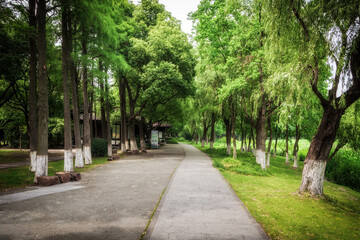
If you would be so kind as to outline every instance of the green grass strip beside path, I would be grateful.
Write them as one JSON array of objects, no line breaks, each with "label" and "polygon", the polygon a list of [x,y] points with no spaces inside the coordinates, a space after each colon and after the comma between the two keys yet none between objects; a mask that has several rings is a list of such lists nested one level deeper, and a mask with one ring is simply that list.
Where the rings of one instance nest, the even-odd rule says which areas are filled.
[{"label": "green grass strip beside path", "polygon": [[[16,167],[4,169],[0,169],[0,191],[5,191],[10,189],[28,186],[33,184],[34,177],[34,173],[29,171],[29,166],[22,166],[20,167]],[[93,158],[93,164],[87,165],[83,168],[74,168],[74,172],[85,172],[90,170],[97,166],[108,162],[106,156],[101,158]],[[64,168],[64,160],[59,160],[61,161],[49,162],[48,169],[48,176],[54,176],[56,172],[61,172]]]},{"label": "green grass strip beside path", "polygon": [[308,195],[298,195],[296,192],[301,182],[301,178],[303,163],[299,163],[299,169],[292,169],[292,161],[290,165],[284,165],[285,158],[280,156],[275,158],[271,158],[271,167],[265,171],[259,170],[254,158],[251,153],[246,153],[242,154],[238,150],[238,158],[235,160],[226,155],[226,148],[211,150],[207,147],[201,147],[199,144],[194,146],[206,153],[212,158],[214,166],[217,167],[256,220],[260,223],[272,239],[360,239],[360,193],[340,185],[325,181],[324,186],[325,196],[316,198]]}]

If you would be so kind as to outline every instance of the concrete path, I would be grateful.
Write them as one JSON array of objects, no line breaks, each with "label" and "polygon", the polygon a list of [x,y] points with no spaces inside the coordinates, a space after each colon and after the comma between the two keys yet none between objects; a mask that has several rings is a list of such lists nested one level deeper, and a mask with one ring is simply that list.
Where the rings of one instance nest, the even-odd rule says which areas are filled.
[{"label": "concrete path", "polygon": [[0,193],[0,199],[8,203],[0,204],[0,239],[123,239],[139,239],[145,229],[157,203],[162,193],[169,182],[172,174],[184,157],[184,153],[180,145],[169,145],[157,150],[151,150],[145,155],[128,156],[123,160],[110,162],[82,175],[83,179],[77,185],[72,183],[36,189],[30,188],[25,193],[8,194]]},{"label": "concrete path", "polygon": [[216,240],[231,239],[269,239],[257,222],[252,218],[238,198],[230,188],[222,176],[212,165],[211,161],[208,156],[192,146],[186,145],[182,145],[185,151],[185,158],[176,172],[160,205],[151,225],[147,238],[156,240],[167,239],[212,239]]}]

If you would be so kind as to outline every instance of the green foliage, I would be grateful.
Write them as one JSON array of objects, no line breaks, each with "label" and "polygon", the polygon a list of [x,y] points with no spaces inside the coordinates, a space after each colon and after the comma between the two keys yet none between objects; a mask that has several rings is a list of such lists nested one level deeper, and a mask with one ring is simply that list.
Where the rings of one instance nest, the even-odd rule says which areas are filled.
[{"label": "green foliage", "polygon": [[103,157],[107,156],[107,141],[101,138],[93,138],[91,144],[91,148],[92,156],[95,157]]},{"label": "green foliage", "polygon": [[178,141],[176,139],[172,138],[166,138],[166,140],[165,140],[167,144],[178,144]]},{"label": "green foliage", "polygon": [[213,161],[215,167],[215,162],[223,163],[224,167],[220,171],[253,216],[259,222],[271,239],[355,239],[360,237],[360,230],[358,227],[358,220],[360,217],[360,193],[339,185],[325,181],[324,185],[325,197],[315,198],[308,195],[299,195],[295,193],[301,179],[303,164],[299,162],[299,169],[292,169],[291,166],[284,164],[284,157],[271,158],[271,166],[267,170],[268,174],[265,176],[258,176],[253,168],[250,174],[241,172],[239,173],[227,167],[227,164],[234,164],[249,160],[254,162],[256,160],[249,154],[243,154],[237,159],[228,158],[225,153],[225,149],[217,149],[211,150],[197,146],[202,150],[209,154]]},{"label": "green foliage", "polygon": [[339,151],[327,164],[325,175],[327,179],[336,183],[355,189],[359,191],[360,189],[360,151],[354,151],[349,149],[345,149]]}]

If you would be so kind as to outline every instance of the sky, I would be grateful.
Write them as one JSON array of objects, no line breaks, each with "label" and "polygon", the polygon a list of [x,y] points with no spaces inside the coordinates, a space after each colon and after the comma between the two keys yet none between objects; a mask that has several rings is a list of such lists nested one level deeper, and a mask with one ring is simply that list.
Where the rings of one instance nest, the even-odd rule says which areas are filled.
[{"label": "sky", "polygon": [[[182,31],[186,33],[187,34],[191,34],[192,28],[192,21],[188,20],[188,13],[198,10],[197,9],[198,4],[199,6],[200,0],[159,0],[160,3],[164,5],[166,10],[170,12],[176,19],[180,20],[182,24],[181,25]],[[141,2],[139,1],[141,0],[135,0],[132,2],[137,3]]]}]

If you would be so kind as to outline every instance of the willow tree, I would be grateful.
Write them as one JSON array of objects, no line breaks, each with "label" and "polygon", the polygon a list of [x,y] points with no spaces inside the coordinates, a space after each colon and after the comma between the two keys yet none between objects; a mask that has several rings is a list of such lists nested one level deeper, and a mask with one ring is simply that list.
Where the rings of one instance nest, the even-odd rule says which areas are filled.
[{"label": "willow tree", "polygon": [[[323,114],[319,127],[310,144],[309,150],[304,163],[304,168],[299,192],[307,191],[314,195],[319,195],[323,194],[324,173],[342,116],[347,108],[360,98],[360,75],[359,70],[360,64],[359,1],[342,1],[295,1],[291,1],[271,1],[273,27],[272,29],[284,38],[295,38],[301,36],[299,40],[292,42],[287,41],[296,52],[298,65],[302,66],[302,72],[308,75],[308,82],[314,95],[318,98],[323,110]],[[326,81],[330,82],[328,91],[320,91],[318,86]],[[330,78],[325,75],[329,67],[333,70]],[[286,41],[279,41],[279,45],[284,43]]]}]

